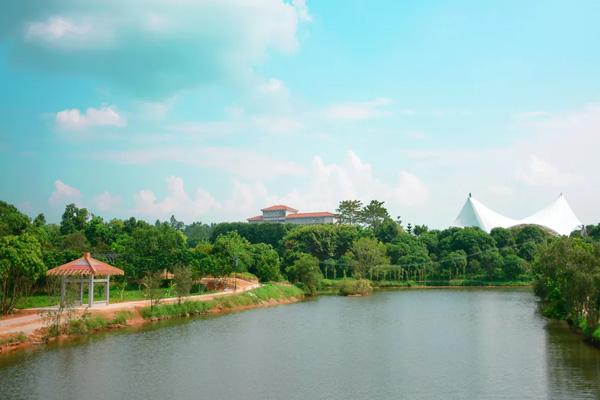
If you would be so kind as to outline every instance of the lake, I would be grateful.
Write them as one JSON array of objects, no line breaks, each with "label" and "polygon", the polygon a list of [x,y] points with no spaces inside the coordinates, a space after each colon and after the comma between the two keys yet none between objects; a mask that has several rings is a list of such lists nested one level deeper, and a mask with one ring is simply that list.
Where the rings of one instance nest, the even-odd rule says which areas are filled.
[{"label": "lake", "polygon": [[546,321],[537,314],[535,298],[529,289],[433,289],[379,292],[367,298],[326,296],[297,304],[252,310],[218,317],[160,323],[139,331],[103,334],[71,344],[50,346],[46,349],[0,357],[0,399],[377,399],[600,399],[600,351],[585,344],[563,324]]}]

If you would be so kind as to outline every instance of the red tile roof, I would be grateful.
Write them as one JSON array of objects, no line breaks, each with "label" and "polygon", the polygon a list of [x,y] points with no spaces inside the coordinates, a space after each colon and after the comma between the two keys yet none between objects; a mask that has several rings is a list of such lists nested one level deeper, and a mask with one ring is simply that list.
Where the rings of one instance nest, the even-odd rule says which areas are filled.
[{"label": "red tile roof", "polygon": [[86,252],[82,257],[55,268],[48,270],[46,274],[50,276],[87,276],[92,275],[96,276],[119,275],[124,275],[124,271],[103,262],[95,259],[90,256],[90,253]]},{"label": "red tile roof", "polygon": [[264,219],[262,215],[258,215],[260,216],[256,216],[248,218],[247,219],[248,222],[258,221],[262,221]]},{"label": "red tile roof", "polygon": [[260,210],[263,211],[278,211],[283,210],[293,212],[295,212],[299,211],[295,209],[285,205],[275,205],[268,207]]},{"label": "red tile roof", "polygon": [[305,213],[301,213],[291,214],[286,217],[286,219],[306,218],[321,217],[335,217],[335,214],[328,212],[309,212]]}]

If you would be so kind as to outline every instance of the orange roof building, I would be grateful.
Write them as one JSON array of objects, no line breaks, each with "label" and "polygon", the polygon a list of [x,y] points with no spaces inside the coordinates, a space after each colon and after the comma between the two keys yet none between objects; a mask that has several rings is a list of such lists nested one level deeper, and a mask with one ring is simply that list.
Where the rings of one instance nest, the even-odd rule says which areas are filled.
[{"label": "orange roof building", "polygon": [[275,205],[261,209],[262,215],[251,217],[246,220],[250,223],[272,222],[279,223],[310,224],[325,224],[334,223],[336,218],[335,214],[328,212],[312,212],[300,213],[297,209],[284,205]]},{"label": "orange roof building", "polygon": [[104,289],[105,301],[101,302],[109,305],[110,287],[110,276],[117,275],[124,275],[124,271],[120,269],[98,260],[91,257],[89,252],[85,252],[82,257],[60,266],[51,269],[46,272],[46,276],[57,276],[61,277],[61,304],[65,305],[66,289],[67,283],[78,283],[80,288],[79,293],[81,305],[83,302],[84,284],[88,283],[88,306],[92,307],[94,303],[94,284],[99,283],[104,284]]}]

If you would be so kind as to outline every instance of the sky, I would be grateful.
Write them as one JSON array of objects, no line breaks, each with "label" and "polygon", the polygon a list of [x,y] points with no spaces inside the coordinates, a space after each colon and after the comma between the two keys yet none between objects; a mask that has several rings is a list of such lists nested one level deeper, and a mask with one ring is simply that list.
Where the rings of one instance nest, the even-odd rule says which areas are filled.
[{"label": "sky", "polygon": [[598,1],[434,0],[426,1],[192,0],[25,0],[0,3],[0,197],[32,216],[43,212],[49,221],[58,222],[66,204],[75,203],[107,219],[133,216],[150,221],[174,216],[186,222],[243,221],[271,204],[286,204],[302,211],[334,211],[341,199],[382,200],[394,218],[438,228],[451,225],[469,193],[494,210],[519,219],[553,202],[563,192],[579,218],[586,224],[600,222],[600,30]]}]

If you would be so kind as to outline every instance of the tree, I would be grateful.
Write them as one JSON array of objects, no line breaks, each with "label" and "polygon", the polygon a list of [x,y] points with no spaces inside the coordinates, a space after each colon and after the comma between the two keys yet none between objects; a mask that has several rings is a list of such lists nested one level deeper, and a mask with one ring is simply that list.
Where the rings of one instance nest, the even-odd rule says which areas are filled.
[{"label": "tree", "polygon": [[521,258],[514,254],[507,254],[504,258],[503,263],[503,267],[504,273],[506,278],[510,280],[515,279],[525,272],[525,261]]},{"label": "tree", "polygon": [[72,233],[76,231],[83,231],[87,222],[89,217],[89,211],[85,208],[79,208],[74,204],[68,204],[62,216],[60,227],[60,233],[64,235]]},{"label": "tree", "polygon": [[184,233],[187,238],[187,242],[189,247],[194,247],[201,242],[205,242],[209,240],[211,235],[212,227],[206,224],[199,222],[195,222],[190,225],[185,226]]},{"label": "tree", "polygon": [[182,296],[183,297],[189,296],[193,284],[192,269],[188,266],[179,266],[174,269],[173,274],[173,281],[178,298],[178,302],[181,303]]},{"label": "tree", "polygon": [[6,314],[12,311],[20,297],[25,294],[40,276],[45,272],[46,268],[42,260],[42,256],[40,244],[33,235],[26,233],[19,236],[10,235],[0,238],[0,313]]},{"label": "tree", "polygon": [[386,208],[383,206],[384,202],[375,200],[371,200],[371,202],[362,209],[360,213],[360,221],[365,225],[373,228],[387,218],[391,218]]},{"label": "tree", "polygon": [[442,259],[440,263],[441,268],[440,275],[445,278],[452,279],[453,274],[456,278],[457,273],[460,273],[464,275],[467,264],[467,260],[466,253],[462,250],[460,250],[451,252]]},{"label": "tree", "polygon": [[383,243],[390,243],[399,236],[402,231],[402,229],[399,224],[390,218],[385,218],[381,223],[375,226],[373,233],[376,238]]},{"label": "tree", "polygon": [[502,277],[503,273],[503,259],[498,250],[494,248],[486,251],[481,255],[480,260],[481,264],[485,270],[487,275],[487,279],[498,279]]},{"label": "tree", "polygon": [[319,267],[319,260],[315,257],[308,254],[300,254],[294,263],[286,269],[286,272],[290,281],[294,283],[299,283],[309,295],[313,295],[316,293],[321,284],[323,277]]},{"label": "tree", "polygon": [[184,230],[185,226],[184,222],[180,221],[177,220],[174,215],[171,215],[169,222],[170,227],[177,230],[182,231]]},{"label": "tree", "polygon": [[390,265],[390,260],[386,253],[386,248],[384,244],[374,239],[364,237],[356,240],[348,253],[352,261],[353,273],[354,276],[359,278],[366,277],[373,268],[384,265]]},{"label": "tree", "polygon": [[490,234],[495,241],[496,245],[499,249],[509,247],[513,247],[515,244],[515,240],[511,230],[504,228],[500,227],[496,227],[491,230]]},{"label": "tree", "polygon": [[33,225],[38,228],[42,227],[46,225],[46,219],[43,213],[40,213],[35,217],[33,221]]},{"label": "tree", "polygon": [[280,261],[279,256],[270,244],[259,243],[251,246],[253,260],[251,265],[249,271],[258,277],[260,281],[264,282],[271,281],[277,281],[281,280],[280,265]]},{"label": "tree", "polygon": [[361,220],[361,212],[363,205],[360,200],[342,200],[339,204],[336,210],[337,218],[337,222],[340,224],[348,224],[353,225],[358,224]]},{"label": "tree", "polygon": [[160,299],[164,296],[164,291],[161,287],[162,283],[162,271],[156,271],[154,272],[149,272],[143,277],[142,281],[142,285],[144,289],[144,293],[146,297],[150,300],[151,304],[151,309],[160,302]]},{"label": "tree", "polygon": [[0,236],[11,235],[19,235],[29,228],[30,224],[29,217],[22,213],[14,206],[0,200]]},{"label": "tree", "polygon": [[212,253],[219,264],[221,269],[219,275],[226,276],[233,272],[246,272],[252,264],[253,260],[249,242],[240,236],[236,231],[233,231],[218,237],[213,246]]}]

